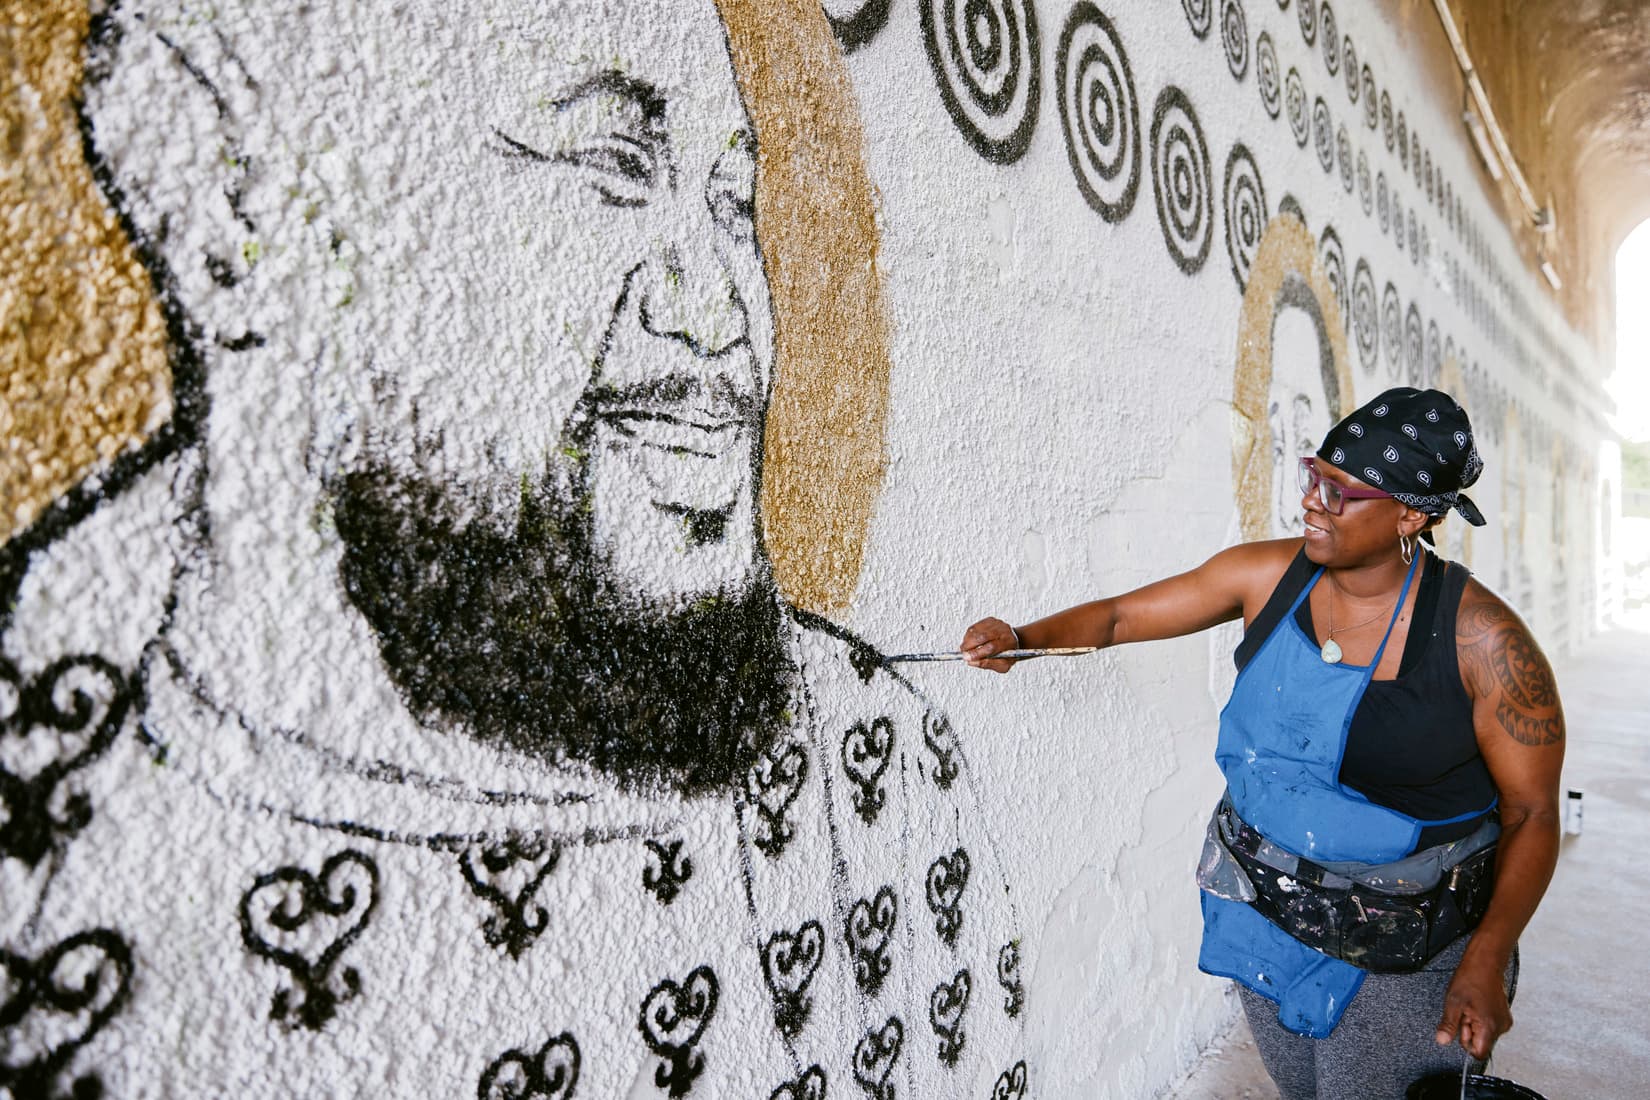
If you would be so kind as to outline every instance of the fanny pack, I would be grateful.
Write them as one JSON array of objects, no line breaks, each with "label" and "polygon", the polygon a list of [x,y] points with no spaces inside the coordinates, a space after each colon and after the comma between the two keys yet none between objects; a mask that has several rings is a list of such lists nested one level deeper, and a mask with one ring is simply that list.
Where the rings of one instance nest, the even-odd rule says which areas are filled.
[{"label": "fanny pack", "polygon": [[1470,836],[1420,852],[1390,864],[1315,863],[1280,848],[1242,821],[1224,798],[1211,819],[1198,874],[1199,887],[1218,896],[1246,903],[1298,941],[1325,954],[1374,973],[1415,972],[1482,919],[1492,892],[1499,824],[1492,817]]}]

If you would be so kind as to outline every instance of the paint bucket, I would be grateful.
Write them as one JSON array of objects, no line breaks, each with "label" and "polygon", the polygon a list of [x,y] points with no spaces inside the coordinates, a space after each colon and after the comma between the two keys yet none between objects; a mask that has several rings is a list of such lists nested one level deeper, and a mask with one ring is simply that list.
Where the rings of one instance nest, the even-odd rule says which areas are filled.
[{"label": "paint bucket", "polygon": [[1503,1078],[1477,1074],[1462,1075],[1458,1072],[1446,1071],[1433,1074],[1414,1083],[1406,1091],[1405,1100],[1546,1100],[1542,1095],[1527,1087]]}]

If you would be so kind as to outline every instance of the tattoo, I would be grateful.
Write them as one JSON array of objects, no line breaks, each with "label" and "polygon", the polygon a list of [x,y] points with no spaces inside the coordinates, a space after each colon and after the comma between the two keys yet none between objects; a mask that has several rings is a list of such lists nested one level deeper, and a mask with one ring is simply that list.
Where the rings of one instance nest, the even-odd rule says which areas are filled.
[{"label": "tattoo", "polygon": [[1457,648],[1463,676],[1476,700],[1497,696],[1494,717],[1510,737],[1527,746],[1557,745],[1564,740],[1563,719],[1558,712],[1559,698],[1551,668],[1521,620],[1497,600],[1487,599],[1462,604],[1457,621]]},{"label": "tattoo", "polygon": [[1528,746],[1539,746],[1557,744],[1563,740],[1563,723],[1557,716],[1542,718],[1522,713],[1505,700],[1497,704],[1496,718],[1506,732],[1517,741]]}]

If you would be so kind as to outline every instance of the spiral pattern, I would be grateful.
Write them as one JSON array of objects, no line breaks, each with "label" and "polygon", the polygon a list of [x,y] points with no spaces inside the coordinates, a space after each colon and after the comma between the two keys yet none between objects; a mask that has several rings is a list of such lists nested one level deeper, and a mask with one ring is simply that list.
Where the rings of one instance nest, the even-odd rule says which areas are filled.
[{"label": "spiral pattern", "polygon": [[1367,261],[1360,258],[1355,269],[1352,292],[1352,318],[1361,364],[1366,375],[1374,375],[1377,366],[1380,323],[1378,313],[1379,309],[1372,275]]},{"label": "spiral pattern", "polygon": [[1025,152],[1036,124],[1040,97],[1040,43],[1032,0],[920,0],[918,11],[927,55],[945,105],[955,125],[972,147],[988,160],[1002,165],[1016,162]]},{"label": "spiral pattern", "polygon": [[1258,168],[1252,155],[1245,145],[1238,143],[1233,147],[1226,161],[1223,188],[1223,204],[1225,219],[1225,239],[1233,274],[1241,291],[1245,288],[1269,218],[1263,186]]},{"label": "spiral pattern", "polygon": [[1319,17],[1320,47],[1326,67],[1331,76],[1337,75],[1340,63],[1340,44],[1335,17],[1328,0],[1324,0]]},{"label": "spiral pattern", "polygon": [[1255,61],[1258,87],[1264,109],[1273,120],[1279,117],[1282,105],[1282,89],[1280,73],[1275,47],[1268,33],[1262,31],[1257,40]]},{"label": "spiral pattern", "polygon": [[1379,127],[1379,104],[1377,98],[1377,87],[1370,67],[1367,63],[1362,66],[1361,80],[1365,123],[1367,129],[1374,131]]},{"label": "spiral pattern", "polygon": [[1095,5],[1084,0],[1075,6],[1064,24],[1058,50],[1057,75],[1060,117],[1070,164],[1080,190],[1088,204],[1108,222],[1119,222],[1130,212],[1135,201],[1141,169],[1141,142],[1139,113],[1134,81],[1126,52],[1110,20]]},{"label": "spiral pattern", "polygon": [[1312,128],[1317,157],[1324,172],[1330,172],[1334,169],[1335,149],[1335,138],[1332,128],[1332,120],[1329,109],[1322,97],[1315,97],[1312,112]]},{"label": "spiral pattern", "polygon": [[1404,214],[1399,190],[1395,185],[1391,192],[1392,214],[1395,243],[1400,252],[1404,251],[1405,245]]},{"label": "spiral pattern", "polygon": [[1198,39],[1206,38],[1211,28],[1212,20],[1212,0],[1182,0],[1183,9],[1191,29]]},{"label": "spiral pattern", "polygon": [[1347,285],[1344,250],[1337,231],[1333,226],[1327,226],[1321,236],[1319,246],[1320,259],[1343,321],[1343,330],[1350,325],[1350,312],[1348,308]]},{"label": "spiral pattern", "polygon": [[1236,80],[1241,80],[1246,76],[1249,62],[1247,29],[1245,16],[1240,0],[1223,0],[1221,14],[1222,41],[1229,69]]},{"label": "spiral pattern", "polygon": [[1349,135],[1344,123],[1338,129],[1336,139],[1336,147],[1337,159],[1342,184],[1345,191],[1351,193],[1354,186],[1354,168]]},{"label": "spiral pattern", "polygon": [[1297,7],[1297,15],[1300,28],[1305,43],[1310,47],[1314,44],[1317,32],[1317,9],[1313,0],[1301,0]]},{"label": "spiral pattern", "polygon": [[1380,110],[1381,126],[1385,147],[1390,154],[1393,150],[1395,137],[1393,116],[1389,92],[1383,91],[1380,97]]},{"label": "spiral pattern", "polygon": [[1304,85],[1296,69],[1291,67],[1286,78],[1284,99],[1291,130],[1298,146],[1304,148],[1310,138],[1311,120]]},{"label": "spiral pattern", "polygon": [[1189,275],[1198,272],[1206,261],[1212,243],[1214,214],[1210,164],[1204,135],[1192,105],[1181,88],[1166,85],[1155,103],[1151,135],[1153,187],[1158,217],[1168,251],[1181,271]]},{"label": "spiral pattern", "polygon": [[1401,168],[1407,172],[1409,160],[1407,124],[1402,110],[1399,110],[1397,118],[1397,129],[1396,133],[1397,149]]},{"label": "spiral pattern", "polygon": [[1420,251],[1415,213],[1413,206],[1406,212],[1408,248],[1412,261],[1418,263],[1420,259]]},{"label": "spiral pattern", "polygon": [[1344,77],[1349,100],[1355,104],[1358,100],[1360,89],[1360,75],[1356,51],[1352,40],[1349,35],[1344,38],[1342,46],[1342,58]]},{"label": "spiral pattern", "polygon": [[1376,182],[1376,202],[1379,225],[1383,235],[1388,234],[1390,227],[1390,209],[1388,187],[1384,172],[1378,172]]},{"label": "spiral pattern", "polygon": [[1381,340],[1384,344],[1388,379],[1395,382],[1399,377],[1403,342],[1403,319],[1401,303],[1394,285],[1389,281],[1383,290],[1381,310]]},{"label": "spiral pattern", "polygon": [[1422,321],[1416,304],[1411,302],[1405,318],[1404,333],[1404,355],[1408,384],[1419,388],[1422,382],[1424,333]]},{"label": "spiral pattern", "polygon": [[1357,158],[1357,186],[1360,203],[1366,216],[1373,212],[1373,195],[1372,184],[1367,157],[1361,149]]}]

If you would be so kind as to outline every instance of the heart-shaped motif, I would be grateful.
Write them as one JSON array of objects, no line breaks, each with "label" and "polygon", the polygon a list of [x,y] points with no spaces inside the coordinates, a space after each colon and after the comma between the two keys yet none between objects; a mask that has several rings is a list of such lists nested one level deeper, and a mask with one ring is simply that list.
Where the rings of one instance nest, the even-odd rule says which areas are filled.
[{"label": "heart-shaped motif", "polygon": [[[0,1093],[19,1097],[60,1095],[57,1079],[78,1049],[87,1044],[126,1003],[134,966],[129,945],[117,932],[102,928],[81,932],[62,941],[35,961],[0,948]],[[101,1083],[93,1074],[80,1078],[69,1092],[73,1094],[101,1095]]]},{"label": "heart-shaped motif", "polygon": [[808,920],[794,934],[782,931],[771,936],[762,950],[763,971],[774,1005],[776,1024],[786,1037],[794,1038],[806,1023],[811,1007],[806,991],[818,968],[823,954],[824,936],[821,924],[815,920]]},{"label": "heart-shaped motif", "polygon": [[56,837],[74,835],[90,821],[92,810],[85,794],[58,789],[66,779],[104,754],[122,726],[130,704],[131,689],[126,677],[111,663],[97,655],[59,658],[26,684],[13,664],[0,657],[0,800],[5,815],[0,821],[0,856],[12,856],[34,867],[52,848]]},{"label": "heart-shaped motif", "polygon": [[379,874],[374,860],[358,850],[348,849],[328,858],[316,876],[299,866],[286,866],[259,876],[241,899],[239,916],[243,943],[254,955],[270,959],[289,971],[297,988],[297,1001],[289,989],[278,990],[273,999],[271,1018],[317,1031],[334,1017],[337,1007],[360,993],[360,977],[352,966],[341,971],[335,984],[331,973],[340,956],[366,928],[376,905]]},{"label": "heart-shaped motif", "polygon": [[969,857],[964,849],[958,848],[949,856],[940,856],[930,865],[926,880],[926,893],[928,905],[936,916],[936,931],[943,942],[949,947],[954,947],[962,922],[960,899],[969,879],[970,869]]},{"label": "heart-shaped motif", "polygon": [[769,1100],[825,1100],[826,1092],[826,1074],[820,1066],[814,1065],[805,1070],[796,1080],[783,1083],[771,1094]]},{"label": "heart-shaped motif", "polygon": [[1027,1079],[1026,1063],[1022,1060],[999,1076],[992,1094],[992,1100],[1022,1100],[1025,1095]]},{"label": "heart-shaped motif", "polygon": [[853,965],[857,985],[865,994],[873,996],[879,992],[891,968],[891,959],[888,950],[897,919],[897,898],[892,886],[882,886],[872,899],[858,899],[852,908],[844,932]]},{"label": "heart-shaped motif", "polygon": [[997,965],[997,974],[999,983],[1007,994],[1004,1004],[1005,1014],[1011,1018],[1016,1018],[1024,1007],[1024,990],[1020,975],[1020,958],[1018,941],[1011,941],[1000,948]]},{"label": "heart-shaped motif", "polygon": [[885,803],[886,795],[879,783],[890,762],[894,741],[894,731],[891,719],[879,716],[868,725],[862,722],[855,723],[846,733],[841,750],[844,769],[856,788],[851,794],[855,810],[866,824],[872,824]]},{"label": "heart-shaped motif", "polygon": [[483,934],[490,945],[504,947],[512,958],[517,958],[549,927],[548,911],[533,902],[536,891],[559,862],[560,846],[538,836],[514,836],[497,843],[471,846],[461,853],[459,859],[461,871],[473,894],[490,904],[496,911],[483,922]]},{"label": "heart-shaped motif", "polygon": [[778,858],[794,834],[785,814],[798,796],[807,777],[808,759],[805,749],[796,741],[772,749],[760,757],[746,774],[746,791],[758,815],[758,831],[753,843],[771,858]]},{"label": "heart-shaped motif", "polygon": [[959,774],[959,767],[957,762],[958,748],[952,726],[947,716],[930,712],[923,716],[923,730],[924,742],[935,757],[935,761],[931,775],[936,786],[942,790],[949,790]]},{"label": "heart-shaped motif", "polygon": [[964,1044],[964,1037],[961,1025],[971,994],[971,978],[967,969],[958,971],[950,982],[942,982],[932,991],[930,999],[930,1017],[931,1025],[939,1038],[938,1058],[946,1066],[954,1066],[960,1057]]},{"label": "heart-shaped motif", "polygon": [[679,838],[666,842],[649,839],[643,841],[648,853],[648,863],[643,869],[643,884],[662,905],[670,905],[678,895],[682,887],[693,875],[693,861],[681,855],[684,841]]},{"label": "heart-shaped motif", "polygon": [[515,1049],[507,1051],[487,1067],[481,1078],[478,1090],[479,1100],[567,1100],[572,1097],[579,1078],[581,1056],[577,1041],[571,1033],[565,1032],[551,1038],[533,1054]]},{"label": "heart-shaped motif", "polygon": [[903,1027],[898,1017],[890,1017],[882,1027],[871,1029],[857,1044],[853,1058],[853,1071],[856,1080],[873,1100],[892,1100],[894,1093],[893,1086],[889,1080],[903,1042]]},{"label": "heart-shaped motif", "polygon": [[655,1082],[673,1098],[685,1095],[703,1069],[703,1058],[694,1050],[716,1010],[719,988],[714,971],[708,965],[695,968],[681,983],[666,978],[652,989],[642,1003],[638,1026],[649,1049],[664,1060],[655,1073]]}]

